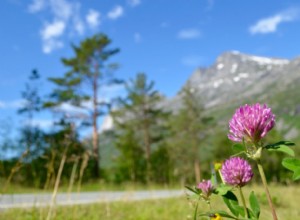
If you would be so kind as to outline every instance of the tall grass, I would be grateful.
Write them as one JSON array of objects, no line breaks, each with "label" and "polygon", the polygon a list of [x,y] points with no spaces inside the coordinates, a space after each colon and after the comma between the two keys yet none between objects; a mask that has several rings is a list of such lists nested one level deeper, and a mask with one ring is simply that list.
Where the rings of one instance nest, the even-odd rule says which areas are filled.
[{"label": "tall grass", "polygon": [[[53,219],[58,220],[104,220],[108,219],[117,220],[169,220],[185,220],[192,219],[193,207],[190,201],[185,196],[169,199],[150,200],[140,201],[106,202],[105,201],[96,204],[86,205],[57,207],[54,213]],[[293,186],[271,186],[270,189],[273,196],[273,201],[275,205],[279,219],[286,220],[292,220],[299,219],[300,213],[299,205],[300,203],[300,188],[298,184]],[[34,208],[32,209],[13,209],[0,212],[0,219],[7,220],[36,220],[45,219],[47,212],[47,208]],[[261,220],[268,220],[272,218],[262,186],[256,185],[258,186],[253,186],[262,207]],[[218,197],[212,196],[212,204],[213,208],[218,209],[225,208]],[[199,211],[207,211],[208,207],[205,203],[199,203]],[[248,197],[252,187],[247,187],[245,190],[245,196]]]}]

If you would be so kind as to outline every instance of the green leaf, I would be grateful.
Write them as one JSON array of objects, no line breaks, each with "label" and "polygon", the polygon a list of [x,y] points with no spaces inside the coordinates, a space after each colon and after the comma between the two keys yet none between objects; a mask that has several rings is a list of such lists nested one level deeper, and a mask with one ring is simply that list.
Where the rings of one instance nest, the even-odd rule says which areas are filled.
[{"label": "green leaf", "polygon": [[271,148],[267,148],[269,152],[270,151],[277,151],[282,152],[294,157],[295,155],[294,150],[289,147],[285,145],[278,145],[276,146],[275,146]]},{"label": "green leaf", "polygon": [[292,142],[288,141],[279,141],[279,142],[272,144],[267,145],[263,148],[268,148],[266,149],[272,148],[276,148],[276,147],[281,145],[286,146],[292,146],[296,145]]},{"label": "green leaf", "polygon": [[241,144],[235,144],[233,145],[232,146],[233,152],[235,153],[239,153],[243,151],[245,151],[245,147]]},{"label": "green leaf", "polygon": [[253,191],[252,191],[249,197],[249,200],[250,206],[253,212],[254,216],[258,219],[260,214],[260,206],[258,202],[257,198],[254,193]]},{"label": "green leaf", "polygon": [[185,188],[186,188],[192,192],[198,195],[202,192],[201,191],[197,189],[193,188],[189,186],[185,186]]},{"label": "green leaf", "polygon": [[253,212],[253,211],[248,208],[247,209],[248,214],[250,218],[250,219],[254,220],[258,220],[258,219]]},{"label": "green leaf", "polygon": [[293,177],[294,182],[295,180],[299,180],[300,178],[300,160],[295,158],[284,158],[282,162],[282,165],[286,168],[294,172]]},{"label": "green leaf", "polygon": [[234,193],[230,191],[229,191],[224,195],[222,196],[224,201],[224,202],[231,212],[231,213],[237,217],[240,213],[239,204],[238,205],[238,200]]},{"label": "green leaf", "polygon": [[216,188],[215,193],[222,196],[226,194],[226,193],[232,189],[232,187],[230,186],[228,186],[224,184],[221,184]]},{"label": "green leaf", "polygon": [[293,180],[295,181],[300,179],[300,168],[299,168],[295,170],[294,169]]},{"label": "green leaf", "polygon": [[286,168],[292,171],[294,171],[300,168],[300,160],[295,158],[284,158],[282,162],[282,165]]}]

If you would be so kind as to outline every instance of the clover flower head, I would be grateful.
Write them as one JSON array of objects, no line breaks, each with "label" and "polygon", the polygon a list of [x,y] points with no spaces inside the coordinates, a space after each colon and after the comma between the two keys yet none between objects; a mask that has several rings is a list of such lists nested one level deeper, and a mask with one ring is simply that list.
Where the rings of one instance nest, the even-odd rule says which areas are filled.
[{"label": "clover flower head", "polygon": [[228,138],[233,141],[237,142],[241,142],[244,140],[248,142],[253,142],[251,143],[256,144],[275,126],[275,116],[272,112],[271,108],[268,108],[266,104],[262,105],[258,103],[253,105],[249,105],[247,104],[238,108],[232,118],[229,122],[229,131]]},{"label": "clover flower head", "polygon": [[225,182],[226,183],[233,186],[237,186],[241,187],[245,185],[252,179],[253,175],[252,169],[249,163],[245,160],[239,157],[233,157],[227,160],[226,160],[222,166],[221,173]]},{"label": "clover flower head", "polygon": [[214,188],[210,180],[201,180],[203,181],[199,183],[197,187],[199,189],[201,189],[203,198],[206,199],[208,199],[214,190]]}]

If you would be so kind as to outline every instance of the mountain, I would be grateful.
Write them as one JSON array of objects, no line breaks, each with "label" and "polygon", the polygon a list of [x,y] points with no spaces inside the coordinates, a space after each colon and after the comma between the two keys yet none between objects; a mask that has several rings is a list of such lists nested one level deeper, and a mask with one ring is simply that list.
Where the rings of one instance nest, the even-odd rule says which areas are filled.
[{"label": "mountain", "polygon": [[[235,51],[222,53],[217,59],[215,63],[207,68],[198,68],[191,76],[183,86],[188,86],[202,101],[208,113],[214,114],[216,118],[227,122],[237,107],[246,103],[255,103],[257,102],[266,103],[274,109],[275,114],[278,115],[288,122],[293,122],[293,126],[300,127],[300,57],[292,60],[264,57],[245,54]],[[181,93],[179,92],[176,96],[170,99],[166,99],[160,104],[167,109],[175,111],[181,107]],[[109,122],[110,126],[104,123],[101,128],[109,129],[113,126],[110,120],[106,119],[105,121]],[[299,123],[295,123],[295,119],[299,119]]]},{"label": "mountain", "polygon": [[235,51],[233,52],[227,52],[218,57],[215,63],[211,66],[207,68],[200,68],[195,71],[189,79],[187,83],[201,96],[206,107],[209,108],[225,104],[234,103],[241,100],[259,96],[265,97],[269,93],[268,88],[276,86],[280,82],[281,85],[287,86],[292,83],[294,78],[300,79],[300,71],[292,71],[294,72],[287,71],[290,67],[294,65],[294,62],[284,59],[279,59],[255,56],[244,54]]},{"label": "mountain", "polygon": [[[300,130],[300,57],[292,60],[254,56],[234,51],[221,54],[213,65],[207,68],[200,68],[195,71],[184,85],[190,87],[202,101],[206,109],[210,114],[214,114],[218,120],[226,124],[237,107],[247,103],[251,104],[258,102],[268,104],[273,110],[278,118],[278,129],[283,130],[287,137],[294,138],[299,134],[295,129]],[[180,100],[180,93],[173,99]]]},{"label": "mountain", "polygon": [[[214,64],[206,68],[198,68],[183,85],[183,87],[188,86],[199,98],[205,107],[204,113],[214,118],[218,127],[224,131],[225,137],[228,129],[228,122],[237,107],[244,104],[265,103],[272,109],[276,116],[276,130],[285,136],[286,140],[294,141],[296,143],[300,141],[300,57],[292,60],[254,56],[234,51],[224,53],[219,56]],[[104,166],[109,167],[113,158],[117,155],[116,150],[106,138],[102,136],[102,140],[108,142],[101,148]],[[182,93],[179,91],[177,95],[172,98],[164,99],[160,104],[164,109],[176,112],[182,106]],[[102,132],[113,129],[113,122],[111,117],[107,116],[103,121],[101,128],[102,134],[106,136],[107,132]]]}]

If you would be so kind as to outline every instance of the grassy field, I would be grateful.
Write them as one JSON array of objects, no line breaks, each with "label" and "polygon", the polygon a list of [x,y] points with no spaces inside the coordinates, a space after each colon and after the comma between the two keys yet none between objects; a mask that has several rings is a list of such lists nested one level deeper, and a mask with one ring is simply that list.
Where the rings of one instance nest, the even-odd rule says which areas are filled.
[{"label": "grassy field", "polygon": [[[93,181],[86,183],[82,184],[81,189],[80,191],[84,192],[99,191],[121,191],[140,190],[144,190],[167,189],[180,189],[180,185],[158,185],[152,184],[148,185],[142,184],[137,183],[137,184],[132,183],[114,184],[108,184],[101,181]],[[30,187],[23,186],[18,184],[12,183],[7,188],[5,194],[13,194],[36,193],[43,193],[47,192],[50,193],[53,191],[53,187],[46,190]],[[62,184],[59,188],[59,192],[68,192],[68,185],[64,184]],[[74,184],[71,191],[73,192],[77,192],[77,184]],[[4,180],[0,180],[0,186],[4,186],[5,182]]]},{"label": "grassy field", "polygon": [[[53,220],[104,220],[108,219],[119,220],[169,220],[185,220],[192,219],[193,211],[193,206],[189,200],[185,197],[178,197],[178,198],[129,202],[100,203],[89,205],[57,207]],[[300,213],[299,205],[300,203],[300,187],[296,185],[292,186],[272,186],[270,190],[273,196],[273,200],[276,206],[276,210],[280,220],[294,220],[299,219]],[[0,212],[0,220],[40,220],[45,219],[47,212],[47,208],[36,208],[34,209],[13,209]],[[258,186],[254,186],[255,191],[260,201],[262,211],[260,220],[268,220],[272,219],[268,206],[266,198],[264,195],[262,187]],[[212,206],[217,209],[225,209],[219,198],[213,196],[212,201]],[[208,209],[207,205],[201,202],[199,208],[202,211],[207,211]],[[250,187],[245,189],[246,198],[249,195],[250,191]]]}]

